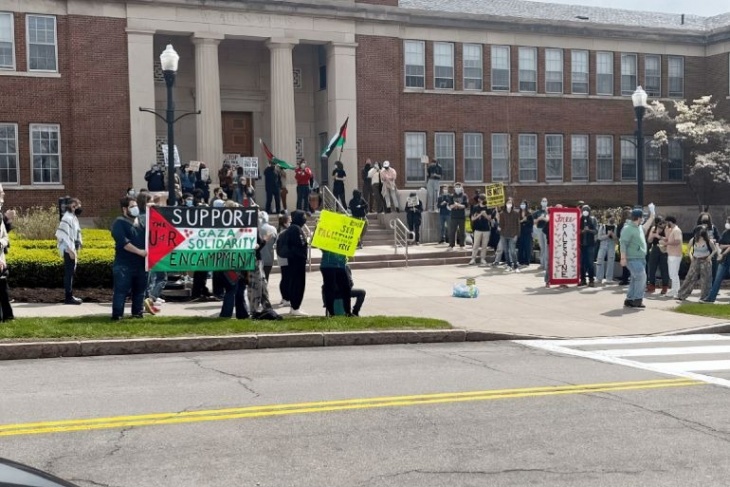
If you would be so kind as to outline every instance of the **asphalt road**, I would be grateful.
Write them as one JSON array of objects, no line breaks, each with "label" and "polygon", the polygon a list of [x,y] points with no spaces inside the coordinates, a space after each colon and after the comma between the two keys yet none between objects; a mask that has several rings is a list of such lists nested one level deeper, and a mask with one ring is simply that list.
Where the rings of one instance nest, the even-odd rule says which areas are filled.
[{"label": "asphalt road", "polygon": [[257,486],[610,486],[726,486],[730,475],[730,421],[728,388],[506,342],[490,343],[226,352],[200,354],[59,359],[0,363],[0,455],[51,471],[82,486],[144,487]]}]

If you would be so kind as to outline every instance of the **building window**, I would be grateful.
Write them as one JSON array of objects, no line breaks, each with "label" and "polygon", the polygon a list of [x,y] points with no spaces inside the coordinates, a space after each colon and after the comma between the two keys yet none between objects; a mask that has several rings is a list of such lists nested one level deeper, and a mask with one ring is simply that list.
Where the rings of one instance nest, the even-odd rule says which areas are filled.
[{"label": "building window", "polygon": [[0,183],[5,184],[19,184],[18,172],[19,174],[18,161],[17,124],[0,124]]},{"label": "building window", "polygon": [[537,48],[520,47],[518,53],[519,92],[537,92]]},{"label": "building window", "polygon": [[637,56],[634,54],[621,54],[621,95],[632,95],[637,87]]},{"label": "building window", "polygon": [[405,77],[405,86],[408,88],[425,88],[425,43],[422,41],[404,41]]},{"label": "building window", "polygon": [[563,93],[563,51],[560,49],[545,49],[545,63],[546,67],[545,80],[545,89],[546,93]]},{"label": "building window", "polygon": [[597,73],[596,82],[596,93],[599,95],[614,95],[613,82],[614,82],[613,67],[614,60],[613,53],[609,52],[598,52],[596,56]]},{"label": "building window", "polygon": [[563,136],[558,134],[549,134],[545,136],[545,180],[549,182],[563,181]]},{"label": "building window", "polygon": [[491,51],[491,87],[492,91],[510,91],[510,46],[492,46]]},{"label": "building window", "polygon": [[644,169],[645,181],[650,182],[656,182],[661,181],[661,152],[660,147],[654,145],[651,140],[645,141],[645,162]]},{"label": "building window", "polygon": [[319,72],[319,90],[321,91],[327,89],[327,51],[325,46],[318,46],[317,48]]},{"label": "building window", "polygon": [[588,135],[573,135],[571,138],[571,150],[572,172],[572,181],[578,181],[587,182],[589,178],[588,159]]},{"label": "building window", "polygon": [[644,89],[649,96],[660,97],[661,95],[661,56],[657,55],[645,55],[645,82]]},{"label": "building window", "polygon": [[0,13],[0,68],[5,69],[15,69],[14,44],[14,19],[12,13]]},{"label": "building window", "polygon": [[683,181],[684,153],[679,140],[677,139],[670,139],[668,146],[668,181]]},{"label": "building window", "polygon": [[438,89],[454,89],[454,46],[452,43],[434,42],[434,86]]},{"label": "building window", "polygon": [[57,184],[61,182],[61,160],[60,129],[60,125],[32,124],[30,128],[32,169],[32,180],[33,184]]},{"label": "building window", "polygon": [[492,134],[492,182],[508,182],[510,179],[509,161],[510,147],[510,138],[509,134]]},{"label": "building window", "polygon": [[483,71],[482,50],[482,46],[478,44],[463,44],[463,52],[464,90],[482,90],[483,84]]},{"label": "building window", "polygon": [[574,94],[588,94],[589,92],[588,86],[589,82],[589,55],[588,51],[580,50],[573,50],[571,53],[571,92]]},{"label": "building window", "polygon": [[637,155],[635,137],[621,137],[621,181],[636,181],[637,177]]},{"label": "building window", "polygon": [[464,133],[464,178],[465,182],[483,182],[483,138],[481,133]]},{"label": "building window", "polygon": [[28,65],[29,71],[58,71],[57,60],[56,18],[52,16],[27,15],[27,22]]},{"label": "building window", "polygon": [[538,171],[537,162],[537,135],[533,134],[519,134],[519,182],[537,182],[537,175]]},{"label": "building window", "polygon": [[668,57],[668,67],[669,89],[668,95],[671,97],[684,97],[684,58],[680,57]]},{"label": "building window", "polygon": [[453,133],[435,133],[435,156],[442,168],[442,181],[455,181],[455,138]]},{"label": "building window", "polygon": [[613,181],[613,168],[614,164],[613,147],[613,136],[597,136],[596,139],[597,165],[597,181]]},{"label": "building window", "polygon": [[406,155],[406,183],[423,183],[425,180],[425,165],[421,161],[422,156],[427,154],[426,143],[426,133],[405,133]]}]

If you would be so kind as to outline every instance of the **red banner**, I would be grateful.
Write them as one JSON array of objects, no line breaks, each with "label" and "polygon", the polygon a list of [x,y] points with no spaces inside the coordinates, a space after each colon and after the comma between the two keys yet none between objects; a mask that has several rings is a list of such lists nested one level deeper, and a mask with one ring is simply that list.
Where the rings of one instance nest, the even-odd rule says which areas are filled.
[{"label": "red banner", "polygon": [[548,211],[549,217],[549,243],[548,260],[549,284],[563,285],[568,284],[577,284],[580,279],[580,222],[581,210],[576,208],[556,208],[550,207]]}]

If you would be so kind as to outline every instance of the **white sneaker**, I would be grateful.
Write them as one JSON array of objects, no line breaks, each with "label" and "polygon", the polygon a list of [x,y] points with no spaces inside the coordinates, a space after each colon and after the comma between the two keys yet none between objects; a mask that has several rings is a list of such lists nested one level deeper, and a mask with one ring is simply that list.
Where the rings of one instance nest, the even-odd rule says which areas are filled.
[{"label": "white sneaker", "polygon": [[476,263],[474,259],[473,259],[469,261],[468,265],[476,265]]},{"label": "white sneaker", "polygon": [[447,248],[446,251],[453,251],[454,249],[454,247],[451,247],[451,246]]},{"label": "white sneaker", "polygon": [[514,267],[514,271],[517,273],[520,273],[521,271],[519,267],[515,268]]},{"label": "white sneaker", "polygon": [[486,266],[488,265],[486,261],[485,260],[481,260],[480,265],[481,266]]},{"label": "white sneaker", "polygon": [[289,307],[291,306],[290,302],[285,300],[281,300],[279,304],[279,307]]},{"label": "white sneaker", "polygon": [[304,312],[299,309],[291,309],[289,314],[291,315],[289,316],[298,316],[305,317],[310,315]]},{"label": "white sneaker", "polygon": [[159,306],[165,303],[165,300],[161,298],[157,298],[155,301],[155,305]]}]

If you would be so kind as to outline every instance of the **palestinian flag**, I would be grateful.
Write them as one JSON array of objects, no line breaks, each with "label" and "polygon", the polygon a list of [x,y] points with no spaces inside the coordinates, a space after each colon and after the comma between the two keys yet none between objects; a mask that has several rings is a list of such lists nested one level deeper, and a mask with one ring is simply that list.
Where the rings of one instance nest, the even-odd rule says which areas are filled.
[{"label": "palestinian flag", "polygon": [[289,169],[294,170],[295,168],[288,163],[280,159],[276,158],[261,138],[260,143],[264,151],[269,162],[273,162],[280,167],[284,169]]},{"label": "palestinian flag", "polygon": [[334,136],[329,143],[329,144],[325,151],[323,152],[322,156],[329,158],[332,152],[338,147],[344,147],[346,140],[347,127],[349,119],[349,116],[340,128],[339,133]]}]

